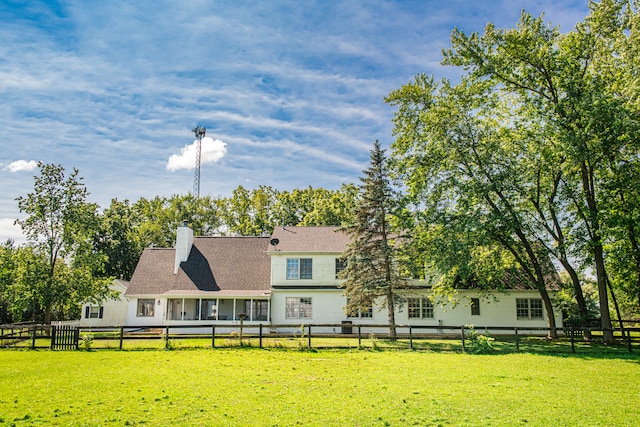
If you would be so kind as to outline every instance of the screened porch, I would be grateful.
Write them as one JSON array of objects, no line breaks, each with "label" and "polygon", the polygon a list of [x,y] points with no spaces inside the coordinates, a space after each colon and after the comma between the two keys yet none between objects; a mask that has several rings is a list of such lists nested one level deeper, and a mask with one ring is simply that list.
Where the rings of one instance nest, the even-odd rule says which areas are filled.
[{"label": "screened porch", "polygon": [[172,321],[237,321],[241,320],[250,321],[270,321],[270,299],[266,298],[257,298],[237,297],[235,298],[169,298],[167,301],[167,307],[165,319]]}]

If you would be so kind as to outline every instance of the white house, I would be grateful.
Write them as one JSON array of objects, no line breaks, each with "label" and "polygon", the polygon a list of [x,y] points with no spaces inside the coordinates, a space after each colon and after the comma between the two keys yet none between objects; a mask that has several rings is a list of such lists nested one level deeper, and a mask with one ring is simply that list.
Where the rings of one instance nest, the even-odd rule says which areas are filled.
[{"label": "white house", "polygon": [[99,305],[88,303],[83,305],[80,322],[80,326],[85,327],[110,326],[125,325],[127,321],[127,300],[125,295],[129,282],[122,280],[114,280],[110,285],[110,290],[114,292],[117,297],[107,300]]},{"label": "white house", "polygon": [[[180,326],[213,324],[233,330],[242,322],[247,327],[262,325],[284,332],[298,328],[302,324],[322,324],[318,332],[339,332],[349,328],[349,324],[370,324],[383,325],[387,323],[387,312],[374,307],[348,317],[344,311],[346,300],[337,275],[343,267],[341,257],[349,238],[336,227],[278,227],[270,237],[195,237],[187,225],[178,227],[176,249],[149,248],[144,250],[125,294],[128,301],[126,320],[128,326]],[[435,327],[430,332],[435,332],[438,326],[458,326],[472,323],[478,326],[515,326],[522,329],[547,326],[547,316],[537,291],[516,286],[505,293],[497,293],[486,299],[473,290],[460,290],[458,304],[433,299],[428,282],[414,281],[413,288],[406,296],[406,304],[396,315],[396,323]],[[562,325],[559,311],[556,315],[556,325]]]}]

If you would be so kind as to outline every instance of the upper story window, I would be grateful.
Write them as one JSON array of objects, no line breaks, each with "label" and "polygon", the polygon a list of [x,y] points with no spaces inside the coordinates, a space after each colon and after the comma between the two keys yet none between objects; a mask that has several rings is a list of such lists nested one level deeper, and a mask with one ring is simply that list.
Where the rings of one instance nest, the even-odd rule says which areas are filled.
[{"label": "upper story window", "polygon": [[287,269],[286,276],[287,280],[312,279],[313,271],[311,258],[287,258]]},{"label": "upper story window", "polygon": [[336,258],[335,261],[335,278],[339,280],[340,273],[345,270],[346,266],[346,260],[341,258]]}]

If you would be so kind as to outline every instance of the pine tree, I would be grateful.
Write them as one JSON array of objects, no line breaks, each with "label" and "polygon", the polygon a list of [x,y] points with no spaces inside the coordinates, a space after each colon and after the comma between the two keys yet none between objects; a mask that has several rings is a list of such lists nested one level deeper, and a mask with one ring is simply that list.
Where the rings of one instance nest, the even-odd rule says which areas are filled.
[{"label": "pine tree", "polygon": [[343,255],[346,265],[342,275],[347,301],[346,312],[351,314],[370,309],[376,302],[388,311],[389,339],[396,340],[395,312],[397,307],[401,306],[403,299],[398,291],[405,287],[406,281],[401,277],[397,262],[397,248],[389,219],[394,215],[397,204],[396,194],[392,188],[387,169],[387,159],[377,140],[370,154],[371,165],[363,172],[364,176],[360,178],[361,184],[359,188],[360,193],[358,203],[355,208],[355,219],[352,225],[342,228],[352,238]]}]

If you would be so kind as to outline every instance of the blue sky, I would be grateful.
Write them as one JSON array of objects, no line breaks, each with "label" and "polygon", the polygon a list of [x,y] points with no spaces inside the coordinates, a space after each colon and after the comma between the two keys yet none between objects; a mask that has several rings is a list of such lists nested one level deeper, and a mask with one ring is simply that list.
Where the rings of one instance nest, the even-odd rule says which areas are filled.
[{"label": "blue sky", "polygon": [[461,71],[440,66],[441,50],[449,46],[449,35],[454,26],[468,33],[482,31],[489,20],[499,27],[514,27],[523,9],[537,16],[544,11],[546,20],[567,32],[588,13],[587,1],[527,0],[299,1],[173,1],[151,0],[125,1],[1,1],[0,6],[0,240],[24,241],[13,221],[20,216],[15,199],[33,190],[34,162],[62,164],[68,171],[77,167],[91,194],[89,200],[107,208],[112,198],[135,200],[161,195],[184,194],[193,190],[192,128],[199,124],[207,128],[201,173],[201,195],[226,196],[239,185],[251,188],[266,184],[282,191],[309,186],[336,189],[343,183],[356,182],[368,162],[369,149],[377,138],[385,148],[391,144],[393,108],[383,103],[383,98],[421,72],[454,79]]}]

